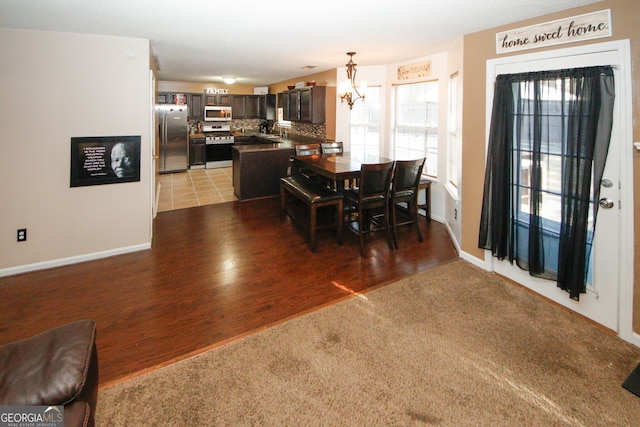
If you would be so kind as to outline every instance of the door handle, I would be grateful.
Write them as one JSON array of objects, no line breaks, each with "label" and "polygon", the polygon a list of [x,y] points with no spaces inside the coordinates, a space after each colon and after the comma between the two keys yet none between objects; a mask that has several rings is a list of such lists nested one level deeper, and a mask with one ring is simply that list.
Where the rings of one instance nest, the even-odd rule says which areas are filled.
[{"label": "door handle", "polygon": [[614,206],[614,202],[610,199],[606,198],[603,198],[599,200],[599,205],[601,208],[608,209],[612,208]]}]

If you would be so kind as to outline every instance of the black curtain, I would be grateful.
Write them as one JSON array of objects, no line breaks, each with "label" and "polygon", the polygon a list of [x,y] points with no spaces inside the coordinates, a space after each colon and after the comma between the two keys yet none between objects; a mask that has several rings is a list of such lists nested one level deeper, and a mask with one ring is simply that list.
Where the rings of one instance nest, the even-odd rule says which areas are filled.
[{"label": "black curtain", "polygon": [[[609,65],[585,68],[501,75],[496,80],[489,140],[479,238],[479,247],[492,251],[493,256],[514,262],[534,276],[556,280],[557,286],[569,293],[570,298],[578,300],[580,294],[586,291],[586,273],[598,206],[600,186],[611,134],[613,110],[614,90],[613,70]],[[543,199],[558,196],[543,184],[543,162],[550,157],[561,159],[560,197],[559,231],[550,231],[549,222],[541,211]],[[522,191],[526,191],[528,212],[522,213]],[[590,206],[594,206],[591,230],[588,220]],[[525,165],[529,174],[524,183],[523,172]],[[552,256],[544,251],[558,251]],[[556,147],[555,140],[561,140],[560,146]],[[554,233],[556,237],[552,239],[548,236]]]}]

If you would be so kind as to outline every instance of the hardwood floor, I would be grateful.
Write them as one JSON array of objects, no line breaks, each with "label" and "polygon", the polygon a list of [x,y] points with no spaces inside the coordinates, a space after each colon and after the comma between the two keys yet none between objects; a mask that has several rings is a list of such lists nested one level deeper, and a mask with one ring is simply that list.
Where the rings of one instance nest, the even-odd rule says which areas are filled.
[{"label": "hardwood floor", "polygon": [[390,252],[383,234],[373,235],[366,245],[367,258],[360,258],[357,236],[345,231],[344,246],[336,246],[333,231],[318,232],[318,252],[311,253],[303,234],[288,217],[280,218],[277,197],[255,201],[223,203],[160,213],[154,222],[153,249],[0,279],[0,344],[26,337],[58,325],[84,318],[96,320],[101,388],[176,361],[290,318],[348,297],[351,293],[366,291],[457,258],[457,253],[443,225],[435,221],[419,221],[425,241],[419,245],[414,231],[404,226],[399,235],[400,249]]}]

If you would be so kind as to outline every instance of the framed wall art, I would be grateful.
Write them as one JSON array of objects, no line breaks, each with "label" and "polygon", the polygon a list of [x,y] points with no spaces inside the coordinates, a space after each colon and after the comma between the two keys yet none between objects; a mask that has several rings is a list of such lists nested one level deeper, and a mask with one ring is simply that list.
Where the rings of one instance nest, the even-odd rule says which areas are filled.
[{"label": "framed wall art", "polygon": [[140,181],[140,160],[141,136],[101,136],[99,137],[71,137],[71,159],[70,186],[73,187],[119,183]]}]

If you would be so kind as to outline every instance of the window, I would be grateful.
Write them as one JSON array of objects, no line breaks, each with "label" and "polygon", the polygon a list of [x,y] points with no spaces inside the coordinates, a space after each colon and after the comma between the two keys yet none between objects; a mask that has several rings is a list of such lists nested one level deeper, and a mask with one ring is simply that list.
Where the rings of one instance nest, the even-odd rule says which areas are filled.
[{"label": "window", "polygon": [[448,184],[457,192],[460,176],[460,163],[461,155],[460,142],[458,132],[458,102],[458,72],[450,76],[449,84],[448,119],[448,139],[447,144],[448,148],[447,153],[448,170],[447,172]]},{"label": "window", "polygon": [[[568,114],[570,103],[576,99],[567,86],[566,79],[551,79],[539,83],[535,88],[538,93],[534,97],[534,84],[530,82],[519,82],[514,95],[519,97],[521,107],[516,112],[518,120],[516,130],[521,142],[513,148],[514,163],[520,172],[519,179],[514,180],[514,194],[519,195],[516,213],[517,218],[527,217],[531,211],[531,193],[533,185],[534,168],[538,167],[536,173],[538,181],[537,186],[540,192],[540,216],[549,221],[545,221],[555,234],[559,234],[561,217],[561,188],[562,165],[566,162],[563,157],[567,155],[565,146],[567,138],[566,131],[569,120]],[[534,149],[534,125],[540,120],[537,116],[542,116],[539,136],[535,136],[543,141],[537,157]],[[588,221],[591,227],[592,219],[592,209],[589,209]]]},{"label": "window", "polygon": [[380,87],[368,87],[367,89],[365,102],[359,101],[354,104],[351,112],[350,133],[350,150],[353,156],[364,157],[368,155],[380,155],[380,130],[381,126],[380,109]]},{"label": "window", "polygon": [[393,138],[393,155],[395,159],[413,159],[426,157],[424,173],[433,177],[437,177],[438,149],[438,81],[432,81],[409,84],[395,86],[395,102]]}]

